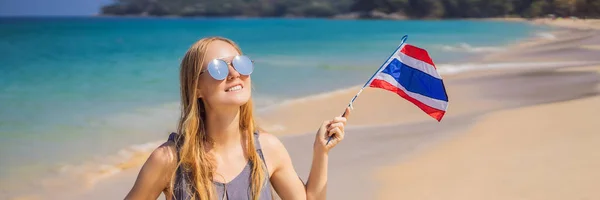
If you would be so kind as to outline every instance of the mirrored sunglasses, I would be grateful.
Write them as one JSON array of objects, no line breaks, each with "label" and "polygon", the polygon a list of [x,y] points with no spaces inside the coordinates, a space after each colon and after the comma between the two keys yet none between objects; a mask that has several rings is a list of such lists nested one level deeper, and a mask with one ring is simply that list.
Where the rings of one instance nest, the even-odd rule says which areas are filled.
[{"label": "mirrored sunglasses", "polygon": [[230,63],[229,63],[221,59],[214,59],[210,62],[208,64],[206,69],[202,70],[200,74],[204,74],[207,70],[213,78],[217,80],[224,80],[229,74],[229,65],[231,64],[236,71],[242,75],[250,75],[253,71],[254,65],[254,61],[244,55],[240,55],[234,57]]}]

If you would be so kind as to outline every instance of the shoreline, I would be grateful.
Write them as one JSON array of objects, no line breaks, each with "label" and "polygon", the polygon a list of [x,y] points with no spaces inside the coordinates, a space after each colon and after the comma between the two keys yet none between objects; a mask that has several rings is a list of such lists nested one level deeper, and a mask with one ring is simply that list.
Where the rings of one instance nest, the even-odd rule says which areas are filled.
[{"label": "shoreline", "polygon": [[[301,106],[300,110],[310,110],[309,105],[319,104],[315,102],[320,102],[332,105],[339,105],[338,110],[342,111],[351,99],[361,88],[362,84],[339,89],[334,91],[310,95],[295,99],[291,99],[279,104],[270,107],[264,110],[265,114],[271,116],[259,116],[261,121],[295,121],[287,118],[287,116],[308,116],[307,113],[301,113],[301,111],[289,112],[292,107]],[[476,75],[499,73],[507,72],[512,73],[529,70],[520,66],[508,69],[504,67],[500,67],[496,69],[466,70],[466,72],[450,73],[441,74],[445,82],[450,81],[457,80]],[[381,103],[384,104],[391,102],[386,100],[390,100],[397,103],[398,97],[394,94],[378,89],[367,87],[356,101],[354,105],[362,106],[360,102],[362,98],[384,99]],[[522,44],[537,45],[547,43],[561,41],[557,39],[550,40],[536,36],[532,36],[504,46],[508,50],[521,51],[525,48]],[[277,135],[293,135],[306,133],[308,130],[300,128],[298,125],[291,125],[293,130],[303,130],[290,132],[284,130],[285,125],[267,122],[267,127],[273,127],[273,133]],[[479,59],[470,61],[475,65],[480,65],[501,64],[500,59],[490,59],[488,58],[497,55],[502,55],[502,53],[493,52],[486,53]],[[383,123],[363,123],[366,121],[372,121],[367,119],[358,119],[359,124],[354,124],[349,126],[367,127],[380,126],[390,126],[402,124],[397,122],[383,120]],[[567,35],[580,30],[581,29],[571,29],[558,26],[554,26],[557,29],[552,31],[552,34]],[[600,63],[599,61],[588,63],[563,63],[555,64],[555,68],[567,68],[573,66],[583,66]],[[405,105],[402,107],[412,111],[421,112],[416,110],[412,104],[405,104],[404,99],[398,101]],[[415,121],[407,121],[402,123],[411,123],[419,120],[430,120],[424,114]],[[329,114],[336,115],[330,108],[325,108],[325,111],[320,108],[320,112],[331,113]],[[536,70],[543,67],[533,65],[530,70]],[[382,113],[372,109],[364,108],[364,110],[369,110],[375,113]],[[306,122],[311,119],[303,119],[298,121]],[[369,99],[365,102],[373,102],[373,99]],[[498,18],[497,20],[505,20],[505,18]],[[444,70],[438,66],[438,71]],[[511,19],[514,21],[522,21],[517,19]],[[553,24],[544,24],[548,26],[553,26]],[[348,99],[344,103],[342,99]],[[410,119],[417,119],[411,116]],[[396,119],[393,121],[402,121]],[[316,120],[312,123],[318,123]]]},{"label": "shoreline", "polygon": [[[272,16],[229,15],[219,16],[193,15],[188,16],[182,15],[154,15],[132,14],[108,14],[98,13],[86,16],[100,18],[104,17],[117,18],[121,17],[126,18],[198,18],[217,19],[221,18],[234,19],[314,19],[337,20],[392,20],[396,21],[409,20],[436,21],[441,20],[470,20],[493,21],[504,21],[513,22],[534,21],[546,19],[551,20],[549,17],[533,17],[529,18],[520,16],[509,16],[501,17],[503,16],[489,17],[469,17],[425,18],[413,18],[395,13],[388,14],[376,11],[366,12],[356,12],[340,13],[329,16],[302,16],[294,15]],[[597,18],[576,18],[579,20],[594,20]],[[567,18],[556,18],[559,19],[569,19]]]},{"label": "shoreline", "polygon": [[[266,129],[276,130],[271,132],[279,137],[291,137],[305,135],[314,130],[319,123],[321,119],[313,119],[309,118],[296,119],[300,113],[313,113],[317,111],[324,116],[330,116],[339,115],[350,99],[358,90],[363,85],[358,85],[329,92],[321,93],[290,100],[267,109],[258,111],[267,116],[257,116],[261,120],[265,120]],[[411,104],[406,103],[404,100],[388,92],[370,89],[369,92],[365,90],[359,99],[355,102],[355,106],[359,107],[354,114],[354,124],[350,125],[351,128],[363,128],[370,129],[385,126],[395,126],[405,124],[412,124],[430,120],[429,116],[427,116]],[[103,179],[100,185],[117,180],[122,179],[135,171],[145,159],[146,155],[143,151],[129,160],[123,162],[116,165],[117,172],[111,169],[104,171],[100,171],[100,177],[108,177],[114,173],[119,173],[109,178]],[[474,110],[470,109],[468,104],[460,104],[457,106],[452,105],[448,112],[457,117],[470,114],[474,112],[482,112],[482,110]],[[443,75],[445,81],[458,81],[475,72],[466,72],[453,75]],[[451,92],[465,94],[464,98],[477,96],[472,93],[469,87],[459,88]],[[383,107],[369,107],[372,102],[377,102],[380,104],[393,104],[399,106],[392,111]],[[496,102],[485,102],[477,105],[478,109],[482,109],[495,103]],[[338,105],[339,107],[323,106],[320,108],[315,108],[314,104],[331,105]],[[385,113],[376,118],[369,115],[369,112],[374,113]],[[401,117],[395,118],[394,113],[404,113]],[[278,123],[278,121],[290,122],[290,124]],[[304,126],[307,124],[315,124],[315,126]],[[296,118],[292,121],[290,117]],[[280,130],[282,127],[287,129]]]},{"label": "shoreline", "polygon": [[[333,16],[331,17],[320,17],[298,16],[287,16],[273,17],[263,16],[265,17],[257,16],[186,16],[168,15],[162,16],[146,15],[148,16],[140,15],[97,15],[69,15],[29,16],[25,15],[21,16],[0,16],[0,18],[69,18],[73,17],[90,18],[137,18],[141,19],[145,18],[150,19],[312,19],[335,20],[370,20],[377,21],[375,20],[396,21],[411,21],[415,20],[422,21],[452,21],[456,20],[461,21],[493,21],[516,22],[541,23],[542,20],[553,20],[545,17],[526,18],[524,17],[500,17],[464,18],[362,18],[358,17],[354,18],[346,18]],[[576,20],[589,21],[596,21],[600,19],[592,18],[584,19],[583,17]],[[557,24],[551,24],[551,26],[561,26],[568,28],[570,24],[565,24],[561,25]],[[554,20],[571,20],[573,19],[560,18]]]}]

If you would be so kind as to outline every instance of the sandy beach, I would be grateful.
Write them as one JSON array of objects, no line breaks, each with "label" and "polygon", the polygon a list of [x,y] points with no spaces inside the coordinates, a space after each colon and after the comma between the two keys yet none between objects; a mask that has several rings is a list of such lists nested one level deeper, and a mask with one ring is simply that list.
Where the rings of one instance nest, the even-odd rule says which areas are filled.
[{"label": "sandy beach", "polygon": [[596,113],[600,111],[600,98],[596,96],[581,99],[495,112],[478,118],[476,123],[463,133],[455,138],[410,158],[398,165],[380,168],[376,173],[378,180],[385,184],[378,191],[378,199],[547,199],[599,199],[600,195],[597,190],[597,185],[600,178],[600,154],[596,149],[600,141],[600,136],[597,125]]},{"label": "sandy beach", "polygon": [[[450,73],[443,75],[450,102],[446,116],[438,123],[409,102],[388,91],[368,87],[354,103],[354,110],[348,124],[346,139],[330,153],[328,199],[600,199],[595,187],[600,179],[600,153],[593,148],[600,145],[600,128],[594,127],[600,107],[600,21],[563,19],[553,21],[537,20],[531,22],[559,27],[550,37],[535,38],[510,46],[507,51],[490,54],[473,61],[473,65],[482,68],[463,73]],[[296,169],[304,181],[308,175],[314,133],[321,121],[340,114],[361,86],[355,86],[337,91],[294,100],[260,111],[257,116],[262,127],[267,131],[278,136],[291,154]],[[107,177],[98,182],[91,181],[88,189],[43,196],[25,196],[19,199],[122,199],[131,187],[149,152],[138,152],[132,159],[117,166],[119,173],[113,176],[114,169],[98,172],[90,177]],[[507,61],[523,64],[509,69],[501,66]]]},{"label": "sandy beach", "polygon": [[[600,166],[600,154],[595,149],[600,143],[600,130],[597,126],[597,114],[600,110],[600,99],[597,95],[600,91],[596,78],[596,87],[588,87],[588,93],[570,100],[551,103],[536,103],[532,105],[494,111],[476,117],[473,124],[462,129],[455,137],[414,155],[398,164],[378,168],[373,172],[376,182],[381,182],[382,187],[377,190],[377,199],[598,199],[597,185],[600,174],[597,170]],[[556,54],[576,51],[580,58],[594,59],[597,50],[588,47],[598,45],[598,21],[589,21],[578,23],[565,20],[558,20],[556,26],[569,28],[568,32],[575,32],[567,42],[540,42],[531,45],[529,51],[548,52],[549,46]],[[600,66],[565,68],[554,70],[557,82],[566,81],[569,74],[574,72],[600,75]],[[550,87],[555,94],[565,93],[571,89]],[[539,57],[554,58],[561,57],[551,54],[538,53]],[[538,90],[530,92],[539,93],[543,91]],[[493,55],[497,58],[503,55]]]}]

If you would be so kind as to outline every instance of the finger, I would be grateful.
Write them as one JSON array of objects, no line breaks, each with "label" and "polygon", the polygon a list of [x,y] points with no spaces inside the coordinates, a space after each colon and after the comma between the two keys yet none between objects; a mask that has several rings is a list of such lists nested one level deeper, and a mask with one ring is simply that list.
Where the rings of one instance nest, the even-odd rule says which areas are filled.
[{"label": "finger", "polygon": [[320,127],[318,132],[316,133],[320,136],[318,137],[325,137],[323,136],[327,135],[325,131],[325,130],[329,130],[329,126],[331,125],[331,121],[329,120],[325,120],[327,121],[323,121]]},{"label": "finger", "polygon": [[336,138],[337,138],[340,133],[341,133],[341,129],[338,127],[334,127],[336,128],[331,129],[331,131],[328,131],[328,136],[332,137],[330,136],[332,136]]},{"label": "finger", "polygon": [[344,137],[340,135],[342,135],[340,130],[336,128],[337,129],[333,129],[331,133],[332,134],[331,139],[332,137],[331,141],[328,146],[330,146],[330,147],[338,144],[343,138]]},{"label": "finger", "polygon": [[348,105],[348,107],[346,107],[344,114],[341,116],[343,117],[347,119],[348,119],[351,113],[351,109]]},{"label": "finger", "polygon": [[338,138],[340,141],[344,139],[345,133],[346,132],[342,131],[341,132],[337,134]]},{"label": "finger", "polygon": [[339,123],[335,123],[331,124],[329,128],[328,127],[328,132],[334,129],[335,128],[339,128],[340,130],[344,130],[344,124],[341,122],[337,122]]},{"label": "finger", "polygon": [[347,119],[343,117],[334,117],[334,120],[333,118],[332,123],[334,123],[341,122],[346,123]]},{"label": "finger", "polygon": [[330,128],[328,127],[332,124],[332,120],[327,120],[323,122],[321,126],[321,127]]},{"label": "finger", "polygon": [[342,127],[338,127],[338,128],[333,131],[335,131],[335,135],[333,135],[337,138],[339,139],[337,140],[341,140],[343,139],[345,134],[343,126]]}]

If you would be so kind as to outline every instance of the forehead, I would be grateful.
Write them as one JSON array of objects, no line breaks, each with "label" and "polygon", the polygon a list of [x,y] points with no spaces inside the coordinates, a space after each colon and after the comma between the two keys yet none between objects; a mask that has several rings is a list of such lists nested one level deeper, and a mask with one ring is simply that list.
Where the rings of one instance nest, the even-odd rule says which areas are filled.
[{"label": "forehead", "polygon": [[206,57],[205,56],[207,62],[208,62],[213,59],[220,59],[229,60],[233,57],[239,54],[235,47],[232,45],[226,42],[219,40],[217,40],[212,42],[207,46]]}]

